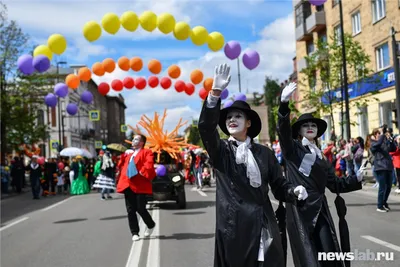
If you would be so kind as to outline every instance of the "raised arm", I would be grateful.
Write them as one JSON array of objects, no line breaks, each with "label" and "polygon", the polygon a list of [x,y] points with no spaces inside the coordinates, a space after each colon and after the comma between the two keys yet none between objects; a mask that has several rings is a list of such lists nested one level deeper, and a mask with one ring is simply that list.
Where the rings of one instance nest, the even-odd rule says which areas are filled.
[{"label": "raised arm", "polygon": [[291,83],[283,89],[281,96],[281,102],[278,113],[278,131],[279,139],[282,151],[284,156],[287,157],[288,154],[291,154],[294,149],[294,145],[291,128],[290,121],[290,115],[289,100],[294,91],[297,89],[296,83]]},{"label": "raised arm", "polygon": [[361,182],[363,177],[362,173],[365,169],[365,167],[360,168],[357,173],[356,175],[350,175],[344,178],[338,178],[335,174],[333,167],[330,165],[328,169],[327,186],[328,189],[333,193],[345,193],[354,191],[362,189],[362,182]]}]

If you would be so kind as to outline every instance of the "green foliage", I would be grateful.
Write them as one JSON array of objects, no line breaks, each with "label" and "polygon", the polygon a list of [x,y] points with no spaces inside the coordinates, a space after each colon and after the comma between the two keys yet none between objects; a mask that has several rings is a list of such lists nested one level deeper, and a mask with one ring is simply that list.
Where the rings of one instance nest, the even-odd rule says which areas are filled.
[{"label": "green foliage", "polygon": [[[334,35],[329,43],[319,40],[317,45],[317,49],[311,54],[305,57],[308,66],[300,72],[306,75],[303,80],[298,83],[302,85],[304,98],[308,100],[303,103],[302,108],[315,110],[324,113],[329,113],[331,118],[332,124],[334,130],[333,103],[335,102],[334,91],[342,87],[343,71],[342,45],[336,41],[336,37]],[[360,85],[365,82],[373,83],[378,81],[370,78],[374,71],[366,67],[371,61],[369,55],[363,49],[359,42],[355,41],[350,34],[344,34],[344,41],[346,50],[347,70],[348,83],[356,82]],[[352,106],[365,106],[370,101],[372,101],[376,98],[365,98],[350,102]],[[321,100],[325,94],[329,104],[324,104]],[[345,120],[339,123],[346,123]]]},{"label": "green foliage", "polygon": [[189,131],[188,142],[189,143],[195,145],[200,145],[198,144],[202,141],[201,140],[200,134],[198,128],[199,127],[191,126]]},{"label": "green foliage", "polygon": [[277,135],[277,111],[279,104],[279,97],[281,90],[281,88],[277,79],[273,79],[272,77],[266,77],[265,82],[263,89],[264,89],[265,101],[266,104],[268,109],[268,115],[269,135],[271,140],[275,140]]}]

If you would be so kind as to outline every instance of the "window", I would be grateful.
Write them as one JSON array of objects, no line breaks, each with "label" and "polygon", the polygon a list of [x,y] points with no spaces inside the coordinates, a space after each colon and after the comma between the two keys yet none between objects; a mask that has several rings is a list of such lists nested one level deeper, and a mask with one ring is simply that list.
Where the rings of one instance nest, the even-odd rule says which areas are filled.
[{"label": "window", "polygon": [[310,55],[313,51],[314,53],[315,47],[312,39],[311,41],[307,41],[306,45],[307,47],[307,54]]},{"label": "window", "polygon": [[361,32],[361,18],[359,10],[358,12],[352,15],[352,25],[353,35],[355,35]]},{"label": "window", "polygon": [[323,5],[316,6],[316,10],[319,11],[317,12],[324,11],[324,5],[322,4]]},{"label": "window", "polygon": [[341,31],[340,24],[334,27],[334,35],[335,41],[338,43],[336,44],[341,44]]},{"label": "window", "polygon": [[326,44],[327,40],[327,36],[326,31],[322,31],[324,32],[319,33],[318,36],[320,42],[325,42]]},{"label": "window", "polygon": [[339,3],[339,0],[332,0],[332,4],[333,8],[335,6]]},{"label": "window", "polygon": [[382,19],[386,16],[386,0],[372,0],[372,5],[373,21],[374,23]]},{"label": "window", "polygon": [[52,127],[56,127],[57,126],[56,122],[57,124],[56,115],[56,111],[55,107],[52,107],[51,110],[51,121]]},{"label": "window", "polygon": [[358,111],[358,128],[359,136],[363,137],[365,139],[368,134],[369,134],[368,115],[368,110],[367,106],[363,106],[365,107],[360,107]]},{"label": "window", "polygon": [[295,11],[296,23],[296,27],[298,27],[303,24],[304,24],[305,19],[310,16],[312,12],[311,9],[311,4],[307,1],[298,6]]},{"label": "window", "polygon": [[384,124],[388,125],[388,128],[392,128],[392,119],[393,121],[392,113],[391,102],[389,101],[387,102],[380,103],[379,108],[379,120],[380,124],[378,125],[382,125]]},{"label": "window", "polygon": [[390,60],[388,43],[386,43],[380,46],[375,49],[376,59],[377,71],[378,71],[390,66]]},{"label": "window", "polygon": [[42,110],[38,110],[37,121],[38,126],[40,126],[44,125],[44,118],[45,120],[44,115],[44,111]]}]

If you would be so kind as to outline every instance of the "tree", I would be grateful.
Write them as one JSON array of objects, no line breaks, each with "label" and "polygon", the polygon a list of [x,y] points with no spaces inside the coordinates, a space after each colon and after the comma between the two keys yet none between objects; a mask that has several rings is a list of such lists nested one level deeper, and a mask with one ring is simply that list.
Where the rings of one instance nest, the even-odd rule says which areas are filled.
[{"label": "tree", "polygon": [[192,125],[191,127],[190,125],[188,140],[187,142],[194,145],[199,145],[199,144],[201,140],[200,134],[198,129],[199,128]]},{"label": "tree", "polygon": [[[338,41],[336,36],[333,36],[330,42],[319,40],[317,44],[317,49],[311,54],[305,57],[308,66],[300,72],[304,74],[304,79],[299,82],[302,86],[303,90],[303,98],[308,100],[303,102],[302,107],[308,109],[312,109],[316,111],[318,117],[321,112],[325,114],[330,114],[330,118],[333,126],[333,131],[335,131],[333,104],[343,100],[343,93],[337,94],[337,89],[343,88],[342,83],[343,69],[342,46]],[[365,82],[371,83],[376,81],[370,78],[374,71],[366,67],[371,61],[369,56],[363,49],[359,42],[355,41],[350,34],[345,34],[344,39],[346,51],[348,82],[357,82],[361,84]],[[352,102],[351,105],[359,107],[364,106],[372,99],[363,98]],[[341,124],[346,123],[344,120]],[[353,124],[356,122],[349,122]]]},{"label": "tree", "polygon": [[274,111],[277,108],[279,104],[279,97],[281,90],[281,88],[277,79],[273,79],[272,77],[266,77],[264,88],[265,102],[267,106],[268,110],[268,115],[269,135],[272,141],[276,139],[277,131],[277,117]]}]

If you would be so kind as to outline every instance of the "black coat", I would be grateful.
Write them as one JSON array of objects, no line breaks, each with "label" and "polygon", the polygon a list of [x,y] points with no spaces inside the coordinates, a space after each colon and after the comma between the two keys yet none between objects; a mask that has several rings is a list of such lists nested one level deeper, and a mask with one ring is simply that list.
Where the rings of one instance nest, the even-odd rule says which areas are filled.
[{"label": "black coat", "polygon": [[[358,190],[362,188],[362,184],[358,181],[356,176],[349,176],[345,178],[338,178],[335,174],[334,169],[327,160],[316,157],[316,161],[312,167],[310,175],[307,177],[300,172],[299,168],[305,155],[311,153],[308,147],[303,146],[301,141],[293,139],[290,122],[290,111],[287,105],[281,104],[278,116],[278,131],[281,149],[286,162],[287,179],[295,185],[303,185],[309,194],[303,206],[286,205],[287,211],[287,229],[293,254],[293,260],[296,267],[316,267],[320,266],[318,262],[318,252],[312,240],[312,235],[319,216],[324,216],[330,227],[331,232],[335,248],[337,252],[341,251],[333,220],[330,213],[325,193],[325,187],[334,193],[343,193]],[[336,266],[344,266],[344,262],[339,262]]]},{"label": "black coat", "polygon": [[[79,163],[77,162],[73,162],[71,166],[71,170],[75,171],[74,172],[74,179],[77,179],[79,176]],[[86,170],[85,166],[81,161],[80,163],[82,166],[82,175],[85,176],[86,174]]]},{"label": "black coat", "polygon": [[251,267],[257,265],[261,233],[263,227],[265,234],[264,262],[263,266],[274,267],[285,267],[285,260],[277,222],[268,194],[270,185],[272,192],[277,199],[285,201],[296,201],[292,186],[283,176],[280,165],[271,150],[264,146],[252,143],[251,150],[258,164],[262,177],[262,184],[258,189],[251,186],[246,174],[246,168],[244,164],[237,165],[235,157],[237,147],[235,142],[220,139],[217,129],[219,119],[221,100],[215,108],[207,108],[205,103],[201,112],[198,126],[202,140],[210,157],[211,163],[216,170],[217,189],[216,194],[216,222],[214,267]]},{"label": "black coat", "polygon": [[39,164],[36,169],[33,169],[30,163],[28,166],[26,166],[25,170],[29,172],[30,179],[31,181],[40,180],[42,176],[42,168]]}]

